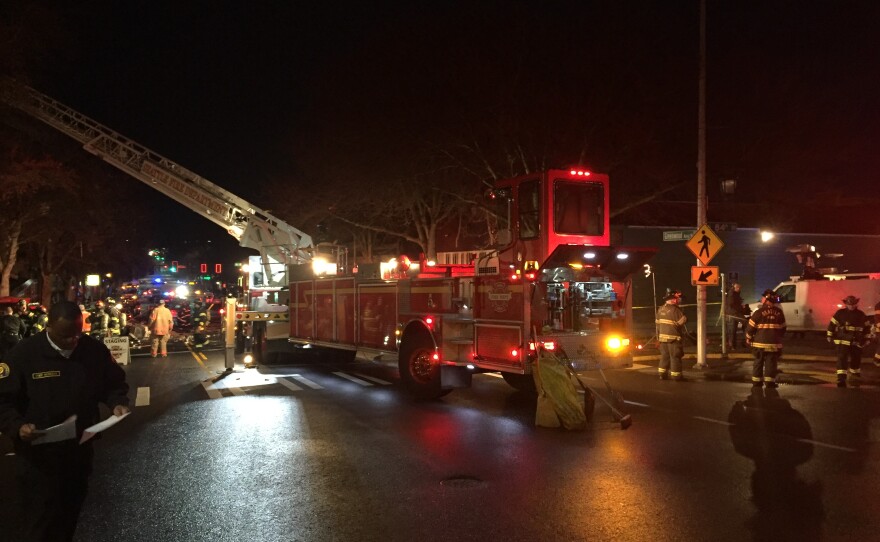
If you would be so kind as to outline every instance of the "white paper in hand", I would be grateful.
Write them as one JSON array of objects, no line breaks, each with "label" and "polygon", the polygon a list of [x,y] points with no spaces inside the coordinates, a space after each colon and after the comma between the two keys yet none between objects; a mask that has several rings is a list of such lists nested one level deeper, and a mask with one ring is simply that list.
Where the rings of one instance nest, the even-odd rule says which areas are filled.
[{"label": "white paper in hand", "polygon": [[31,445],[39,445],[73,439],[75,438],[76,430],[76,415],[72,415],[60,424],[43,429],[36,430],[36,433],[44,435],[40,438],[32,441]]},{"label": "white paper in hand", "polygon": [[94,435],[111,427],[129,415],[130,411],[120,416],[112,415],[103,421],[96,424],[85,429],[80,441],[81,444],[91,439]]}]

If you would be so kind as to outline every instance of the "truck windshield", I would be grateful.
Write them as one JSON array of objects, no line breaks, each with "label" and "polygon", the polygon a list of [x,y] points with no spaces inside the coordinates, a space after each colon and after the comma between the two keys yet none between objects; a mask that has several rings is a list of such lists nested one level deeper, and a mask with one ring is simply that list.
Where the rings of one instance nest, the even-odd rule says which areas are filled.
[{"label": "truck windshield", "polygon": [[596,236],[604,234],[604,193],[603,186],[599,183],[584,183],[561,179],[555,179],[554,184],[554,232],[561,234],[586,235]]}]

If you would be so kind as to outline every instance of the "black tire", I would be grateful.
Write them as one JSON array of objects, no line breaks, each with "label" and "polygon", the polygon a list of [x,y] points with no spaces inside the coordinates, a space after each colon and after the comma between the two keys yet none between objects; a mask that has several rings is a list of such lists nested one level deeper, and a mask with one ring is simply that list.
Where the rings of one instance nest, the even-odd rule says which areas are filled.
[{"label": "black tire", "polygon": [[588,419],[593,415],[595,408],[595,396],[589,389],[585,391],[584,399],[585,415]]},{"label": "black tire", "polygon": [[503,372],[501,374],[506,383],[518,391],[531,394],[537,394],[536,386],[533,375],[529,374],[522,374]]},{"label": "black tire", "polygon": [[251,351],[255,364],[262,364],[266,362],[267,348],[266,328],[264,322],[257,322],[253,327],[253,338]]},{"label": "black tire", "polygon": [[440,369],[439,364],[432,359],[435,349],[433,343],[428,336],[418,336],[408,337],[401,345],[398,365],[402,383],[409,393],[418,399],[436,399],[450,392],[441,388]]}]

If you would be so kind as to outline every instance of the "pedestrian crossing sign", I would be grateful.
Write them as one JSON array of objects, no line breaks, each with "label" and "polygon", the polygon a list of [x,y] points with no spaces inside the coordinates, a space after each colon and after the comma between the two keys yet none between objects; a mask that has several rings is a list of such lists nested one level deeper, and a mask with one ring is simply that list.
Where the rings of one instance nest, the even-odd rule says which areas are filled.
[{"label": "pedestrian crossing sign", "polygon": [[696,256],[703,266],[706,266],[723,247],[724,243],[720,239],[707,224],[704,224],[698,228],[694,234],[686,244],[687,248]]}]

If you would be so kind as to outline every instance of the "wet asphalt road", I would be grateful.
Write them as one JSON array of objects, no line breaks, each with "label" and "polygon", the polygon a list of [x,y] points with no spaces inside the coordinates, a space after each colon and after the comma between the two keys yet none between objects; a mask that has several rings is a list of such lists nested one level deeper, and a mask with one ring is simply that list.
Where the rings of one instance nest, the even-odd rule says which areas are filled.
[{"label": "wet asphalt road", "polygon": [[[307,364],[242,369],[218,379],[223,364],[222,351],[197,354],[180,349],[165,360],[139,356],[125,369],[140,406],[97,444],[96,468],[76,539],[82,541],[126,540],[133,541],[592,540],[872,540],[880,528],[876,501],[880,432],[880,370],[868,363],[861,388],[837,389],[833,384],[833,365],[818,359],[783,364],[789,382],[774,393],[754,393],[746,381],[750,363],[738,360],[708,371],[686,371],[689,383],[660,382],[655,378],[656,363],[646,357],[631,369],[606,372],[635,423],[624,432],[600,402],[587,431],[573,432],[534,427],[534,399],[513,390],[496,375],[475,375],[473,387],[431,402],[413,402],[398,387],[395,371],[371,364]],[[0,482],[6,487],[10,456],[0,458]],[[597,371],[583,376],[607,397]]]}]

